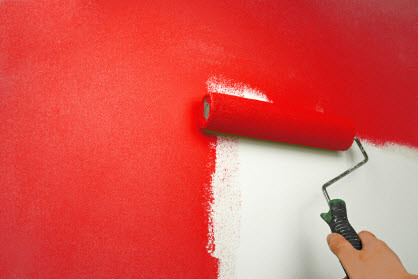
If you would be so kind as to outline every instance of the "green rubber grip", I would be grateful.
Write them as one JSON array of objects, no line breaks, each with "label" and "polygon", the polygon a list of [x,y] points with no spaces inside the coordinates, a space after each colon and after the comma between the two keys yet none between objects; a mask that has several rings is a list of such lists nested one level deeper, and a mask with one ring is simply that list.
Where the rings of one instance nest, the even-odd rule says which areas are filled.
[{"label": "green rubber grip", "polygon": [[351,225],[348,220],[347,215],[346,205],[344,201],[339,199],[334,199],[329,202],[330,209],[328,213],[322,213],[321,217],[327,222],[331,229],[331,232],[341,234],[346,240],[350,242],[355,249],[360,250],[362,249],[362,244],[360,239],[358,235]]},{"label": "green rubber grip", "polygon": [[[348,220],[347,215],[346,205],[344,201],[339,199],[334,199],[329,202],[330,209],[328,213],[322,213],[321,216],[324,221],[330,226],[331,232],[341,234],[346,240],[350,242],[353,247],[358,250],[362,250],[362,244],[360,239],[358,235],[354,229],[351,225]],[[346,271],[343,267],[348,279],[349,279],[348,273]]]}]

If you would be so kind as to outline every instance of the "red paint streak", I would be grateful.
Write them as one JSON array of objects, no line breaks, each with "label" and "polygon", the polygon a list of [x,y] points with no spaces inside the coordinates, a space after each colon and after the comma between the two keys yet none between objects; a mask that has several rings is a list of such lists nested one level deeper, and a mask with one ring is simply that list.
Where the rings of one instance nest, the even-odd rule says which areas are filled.
[{"label": "red paint streak", "polygon": [[352,119],[361,136],[375,142],[391,141],[418,146],[416,109],[417,75],[415,2],[396,1],[312,3],[293,1],[240,2],[186,1],[12,1],[0,2],[0,141],[2,153],[0,164],[0,277],[130,277],[153,278],[216,278],[217,262],[207,252],[206,186],[211,170],[207,166],[211,139],[201,133],[197,124],[198,103],[205,90],[205,82],[212,74],[221,75],[256,87],[264,91],[275,103],[296,100],[298,105],[322,107],[325,112],[336,112]]}]

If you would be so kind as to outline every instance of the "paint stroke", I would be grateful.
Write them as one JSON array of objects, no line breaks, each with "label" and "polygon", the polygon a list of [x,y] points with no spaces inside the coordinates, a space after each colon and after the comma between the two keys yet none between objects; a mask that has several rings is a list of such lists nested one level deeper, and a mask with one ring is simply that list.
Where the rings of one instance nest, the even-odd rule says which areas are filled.
[{"label": "paint stroke", "polygon": [[[211,186],[212,196],[209,213],[209,239],[207,249],[211,255],[219,260],[218,273],[218,278],[222,279],[231,278],[236,278],[236,256],[238,252],[240,233],[241,195],[239,183],[239,138],[235,136],[217,136],[216,144],[214,145],[216,157],[215,162],[215,170],[212,176]],[[208,92],[212,92],[243,97],[243,98],[271,102],[263,92],[253,88],[246,84],[228,79],[222,76],[213,76],[207,80],[207,88]]]}]

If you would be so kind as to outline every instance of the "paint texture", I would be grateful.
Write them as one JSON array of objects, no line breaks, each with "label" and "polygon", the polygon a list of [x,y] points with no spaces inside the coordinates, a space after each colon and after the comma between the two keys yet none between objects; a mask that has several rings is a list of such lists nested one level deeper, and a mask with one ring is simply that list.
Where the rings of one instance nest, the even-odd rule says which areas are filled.
[{"label": "paint texture", "polygon": [[236,278],[236,257],[239,244],[240,218],[241,199],[239,183],[238,179],[239,175],[239,157],[238,148],[239,140],[237,137],[223,136],[217,136],[216,149],[215,171],[213,174],[211,184],[211,190],[213,198],[210,209],[210,220],[213,243],[213,250],[208,250],[212,255],[219,260],[218,278]]},{"label": "paint texture", "polygon": [[211,93],[217,93],[234,96],[241,97],[247,99],[257,100],[267,102],[271,102],[263,92],[248,85],[228,79],[222,76],[219,77],[215,76],[211,76],[206,83],[207,87],[207,91]]},{"label": "paint texture", "polygon": [[200,98],[206,93],[207,82],[213,76],[244,84],[261,92],[268,92],[268,99],[276,103],[318,108],[325,113],[339,114],[352,120],[360,136],[376,144],[392,142],[418,147],[416,110],[417,74],[417,45],[415,1],[334,2],[264,1],[140,1],[114,0],[24,1],[6,0],[0,2],[0,146],[2,153],[0,160],[0,277],[32,278],[41,275],[46,278],[87,277],[142,278],[217,278],[220,262],[208,252],[210,185],[215,168],[215,155],[211,147],[218,139],[199,130],[197,118]]}]

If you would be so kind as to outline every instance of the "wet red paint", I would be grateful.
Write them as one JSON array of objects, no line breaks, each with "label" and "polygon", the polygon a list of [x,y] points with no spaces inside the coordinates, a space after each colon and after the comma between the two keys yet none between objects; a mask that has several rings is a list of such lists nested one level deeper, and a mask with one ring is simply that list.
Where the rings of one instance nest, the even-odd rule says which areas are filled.
[{"label": "wet red paint", "polygon": [[360,136],[379,143],[389,141],[418,146],[416,107],[417,86],[415,12],[414,1],[341,2],[312,4],[293,1],[222,2],[203,1],[44,1],[7,1],[0,2],[0,141],[2,153],[0,167],[0,277],[129,277],[152,278],[216,278],[217,261],[207,253],[207,189],[211,174],[209,142],[213,140],[200,132],[196,116],[206,80],[215,73],[257,87],[276,103],[289,101],[306,106],[319,106],[324,110],[352,118]]},{"label": "wet red paint", "polygon": [[[354,140],[355,130],[350,120],[339,116],[298,107],[293,107],[286,104],[274,104],[269,102],[250,99],[225,94],[211,93],[204,96],[202,100],[200,116],[200,126],[202,129],[250,137],[327,149],[344,151],[350,148]],[[210,109],[206,116],[204,115],[205,103],[210,105]]]}]

